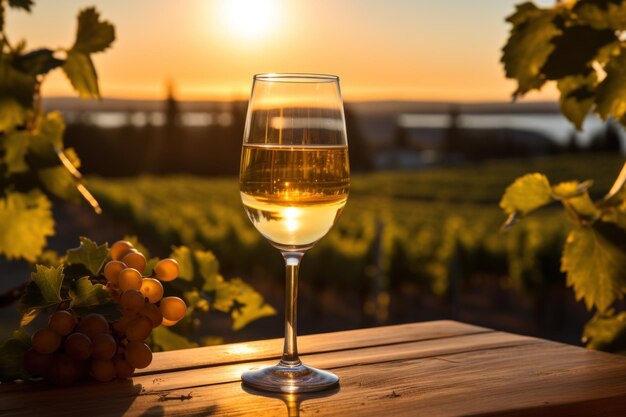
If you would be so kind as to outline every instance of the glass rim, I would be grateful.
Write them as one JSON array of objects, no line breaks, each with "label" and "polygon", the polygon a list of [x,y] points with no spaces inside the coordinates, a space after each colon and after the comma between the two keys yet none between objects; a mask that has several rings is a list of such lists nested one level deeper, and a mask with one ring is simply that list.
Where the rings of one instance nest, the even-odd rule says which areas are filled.
[{"label": "glass rim", "polygon": [[253,81],[273,82],[296,83],[316,83],[339,82],[339,76],[328,74],[305,73],[262,73],[253,75]]}]

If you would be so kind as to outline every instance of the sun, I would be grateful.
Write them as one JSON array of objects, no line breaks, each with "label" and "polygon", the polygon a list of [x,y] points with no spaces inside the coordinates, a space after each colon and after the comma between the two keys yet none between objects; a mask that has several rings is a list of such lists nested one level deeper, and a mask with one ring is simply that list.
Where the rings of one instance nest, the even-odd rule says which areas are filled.
[{"label": "sun", "polygon": [[225,27],[229,31],[236,36],[249,39],[258,38],[266,36],[272,31],[273,27],[276,23],[277,15],[279,11],[275,0],[223,0],[221,4],[221,13]]}]

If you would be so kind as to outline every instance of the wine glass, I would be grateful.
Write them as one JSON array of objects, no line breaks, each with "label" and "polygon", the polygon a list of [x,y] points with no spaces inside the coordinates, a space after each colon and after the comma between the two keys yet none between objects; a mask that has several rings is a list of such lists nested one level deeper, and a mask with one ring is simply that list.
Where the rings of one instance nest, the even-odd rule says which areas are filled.
[{"label": "wine glass", "polygon": [[240,168],[240,194],[246,213],[258,231],[283,254],[286,266],[285,333],[284,348],[281,360],[273,366],[247,371],[242,376],[243,383],[253,388],[266,391],[290,393],[319,391],[337,386],[339,379],[335,374],[303,365],[297,353],[296,311],[299,265],[304,253],[327,233],[339,217],[347,201],[350,183],[348,149],[343,107],[338,76],[311,74],[261,74],[254,76],[251,97],[248,106]]}]

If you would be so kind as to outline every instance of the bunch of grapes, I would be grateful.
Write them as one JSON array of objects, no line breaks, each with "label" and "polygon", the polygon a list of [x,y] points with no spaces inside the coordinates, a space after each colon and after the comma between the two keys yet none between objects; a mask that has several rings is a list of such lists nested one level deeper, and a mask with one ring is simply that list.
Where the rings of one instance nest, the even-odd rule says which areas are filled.
[{"label": "bunch of grapes", "polygon": [[147,367],[152,362],[152,350],[143,342],[150,336],[152,329],[162,324],[168,326],[174,325],[185,316],[187,307],[184,301],[177,297],[163,297],[164,291],[161,281],[171,281],[178,277],[179,271],[178,263],[174,259],[168,258],[159,261],[154,268],[154,277],[143,277],[141,272],[146,268],[146,258],[127,241],[118,241],[112,245],[110,252],[111,260],[104,267],[104,275],[108,282],[107,287],[118,305],[123,317],[111,322],[99,314],[89,314],[81,319],[68,310],[58,310],[50,316],[47,328],[37,330],[32,336],[32,348],[24,355],[24,369],[35,377],[44,377],[52,383],[62,385],[71,383],[89,374],[95,379],[102,382],[130,377],[135,370]]}]

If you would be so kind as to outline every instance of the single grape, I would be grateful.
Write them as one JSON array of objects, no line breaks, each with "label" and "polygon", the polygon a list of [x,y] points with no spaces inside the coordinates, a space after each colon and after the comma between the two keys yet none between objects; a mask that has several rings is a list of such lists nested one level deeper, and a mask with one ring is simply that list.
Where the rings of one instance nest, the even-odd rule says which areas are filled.
[{"label": "single grape", "polygon": [[143,272],[145,268],[147,263],[144,255],[139,252],[135,250],[132,250],[122,258],[122,262],[124,262],[129,268],[133,268],[139,271],[139,272]]},{"label": "single grape", "polygon": [[140,290],[150,303],[157,303],[163,296],[164,291],[163,286],[159,280],[152,278],[143,278],[142,283]]},{"label": "single grape", "polygon": [[131,321],[128,326],[125,333],[126,336],[129,341],[142,341],[148,338],[152,330],[153,326],[152,320],[146,317],[140,315]]},{"label": "single grape", "polygon": [[154,304],[150,303],[145,303],[143,309],[138,313],[150,319],[152,323],[153,328],[159,326],[163,320],[163,316],[158,306]]},{"label": "single grape", "polygon": [[113,260],[120,260],[128,253],[133,249],[133,245],[129,242],[121,240],[114,243],[111,247],[110,251],[110,255]]},{"label": "single grape", "polygon": [[114,364],[116,372],[117,378],[124,379],[128,378],[134,374],[135,368],[128,363],[124,358],[120,356],[116,356],[114,360]]},{"label": "single grape", "polygon": [[174,321],[163,318],[162,323],[160,323],[164,326],[168,326],[166,327],[172,326],[178,323],[179,320]]},{"label": "single grape", "polygon": [[164,319],[175,322],[180,320],[185,316],[187,307],[184,301],[178,297],[166,297],[161,300],[160,307],[161,312],[163,315]]},{"label": "single grape", "polygon": [[120,261],[112,260],[105,265],[104,271],[104,275],[111,284],[118,285],[118,280],[119,274],[122,270],[127,268],[127,265]]},{"label": "single grape", "polygon": [[31,376],[36,377],[44,376],[49,368],[52,362],[53,355],[49,354],[42,354],[31,348],[24,354],[23,363],[24,368]]},{"label": "single grape", "polygon": [[75,381],[80,375],[80,371],[77,367],[76,364],[70,357],[63,353],[56,353],[53,357],[49,368],[46,373],[46,379],[50,382],[56,385],[66,385]]},{"label": "single grape", "polygon": [[102,315],[93,313],[84,317],[78,324],[77,331],[86,335],[93,340],[94,336],[98,334],[105,333],[110,333],[109,325],[107,320]]},{"label": "single grape", "polygon": [[111,360],[96,359],[92,361],[91,366],[91,375],[97,380],[101,382],[107,382],[115,379],[116,375],[116,369],[113,361]]},{"label": "single grape", "polygon": [[151,363],[152,359],[152,352],[148,346],[145,343],[138,341],[128,343],[125,349],[125,358],[132,367],[142,369],[146,367]]},{"label": "single grape", "polygon": [[53,331],[47,328],[43,328],[36,331],[32,336],[32,348],[38,352],[44,354],[50,354],[55,352],[59,349],[62,340],[60,335]]},{"label": "single grape", "polygon": [[129,314],[125,314],[119,319],[113,323],[113,327],[115,331],[119,334],[124,334],[130,322],[137,316],[136,313],[131,313]]},{"label": "single grape", "polygon": [[126,314],[136,313],[140,311],[143,307],[145,303],[145,299],[143,294],[138,290],[135,289],[125,290],[120,299],[120,310]]},{"label": "single grape", "polygon": [[93,339],[93,357],[97,359],[107,360],[113,358],[113,357],[117,351],[117,345],[115,340],[110,334],[102,333],[97,335]]},{"label": "single grape", "polygon": [[157,278],[162,281],[171,281],[177,278],[180,272],[179,264],[175,259],[171,258],[166,258],[161,260],[156,264],[155,269],[155,273]]},{"label": "single grape", "polygon": [[119,274],[118,283],[119,288],[123,291],[134,289],[138,291],[141,287],[143,277],[139,271],[133,268],[127,268],[122,270]]},{"label": "single grape", "polygon": [[65,336],[71,333],[74,329],[76,325],[77,321],[75,316],[69,312],[65,310],[57,311],[50,316],[48,323],[48,327],[55,332],[61,336]]},{"label": "single grape", "polygon": [[83,333],[74,333],[67,337],[64,343],[64,351],[72,358],[78,360],[84,360],[88,358],[92,355],[93,348],[91,339]]}]

